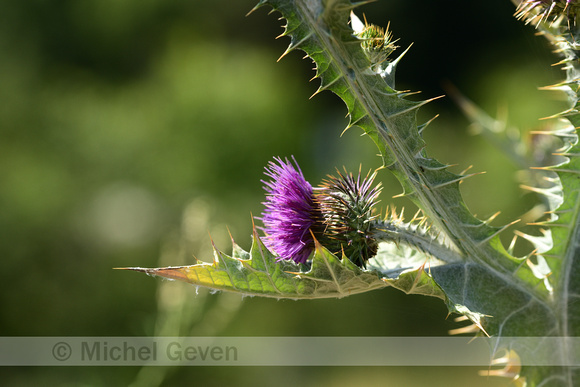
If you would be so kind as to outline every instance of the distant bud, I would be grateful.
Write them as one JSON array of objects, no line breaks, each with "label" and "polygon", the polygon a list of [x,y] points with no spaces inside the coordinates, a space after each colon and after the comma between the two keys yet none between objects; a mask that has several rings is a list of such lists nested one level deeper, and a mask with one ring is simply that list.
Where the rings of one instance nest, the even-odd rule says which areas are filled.
[{"label": "distant bud", "polygon": [[551,23],[557,23],[566,19],[569,26],[575,26],[580,12],[580,1],[576,0],[523,0],[517,7],[515,15],[517,19],[524,19],[526,23],[530,23],[537,26],[539,24],[543,22]]},{"label": "distant bud", "polygon": [[375,25],[367,23],[366,18],[364,24],[360,20],[354,13],[351,13],[351,26],[356,37],[360,39],[363,50],[371,62],[372,64],[373,70],[383,67],[382,64],[387,61],[389,57],[398,47],[392,39],[392,35],[388,25],[386,29]]}]

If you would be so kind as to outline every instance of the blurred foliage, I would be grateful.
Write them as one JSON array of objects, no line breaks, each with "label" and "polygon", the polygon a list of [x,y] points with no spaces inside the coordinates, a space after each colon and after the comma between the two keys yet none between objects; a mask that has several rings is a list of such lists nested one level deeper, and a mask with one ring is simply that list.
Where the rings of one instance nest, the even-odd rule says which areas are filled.
[{"label": "blurred foliage", "polygon": [[[191,255],[210,261],[210,235],[224,250],[229,244],[228,228],[241,246],[249,247],[252,216],[261,212],[263,167],[274,156],[295,156],[313,185],[336,167],[375,169],[380,163],[373,144],[354,128],[339,136],[346,123],[346,108],[329,92],[307,100],[317,87],[309,61],[294,53],[276,64],[288,41],[274,38],[282,31],[278,20],[261,10],[245,18],[255,1],[114,0],[54,1],[32,0],[24,2],[0,2],[0,228],[2,332],[3,336],[129,336],[133,335],[332,336],[443,336],[456,327],[441,301],[403,295],[392,289],[343,299],[299,302],[252,298],[226,294],[210,295],[193,287],[111,269],[122,266],[157,266],[187,264]],[[509,108],[511,122],[527,131],[538,125],[537,119],[561,110],[558,102],[536,88],[559,81],[560,74],[549,66],[555,60],[539,37],[511,17],[513,6],[506,0],[468,4],[459,0],[444,3],[420,0],[411,7],[404,1],[376,2],[362,8],[371,22],[390,25],[401,47],[416,42],[397,72],[399,89],[422,90],[425,98],[443,94],[442,82],[449,81],[492,114],[500,102]],[[303,385],[355,385],[363,371],[369,385],[383,385],[386,378],[398,385],[446,385],[457,379],[457,385],[492,385],[492,380],[478,377],[474,369],[417,369],[241,368],[186,367],[182,369],[116,367],[108,370],[80,368],[5,369],[7,385],[59,384],[116,385],[176,385],[194,381],[206,385],[252,385],[258,374],[266,386],[287,378]],[[521,193],[506,159],[479,138],[468,136],[466,122],[448,98],[432,104],[422,111],[425,120],[442,113],[426,134],[429,153],[446,162],[488,173],[464,183],[466,201],[482,218],[504,210],[497,223],[515,219],[534,205],[534,195]],[[385,170],[379,176],[387,187],[381,203],[387,206],[401,189]],[[403,198],[394,204],[410,206]]]}]

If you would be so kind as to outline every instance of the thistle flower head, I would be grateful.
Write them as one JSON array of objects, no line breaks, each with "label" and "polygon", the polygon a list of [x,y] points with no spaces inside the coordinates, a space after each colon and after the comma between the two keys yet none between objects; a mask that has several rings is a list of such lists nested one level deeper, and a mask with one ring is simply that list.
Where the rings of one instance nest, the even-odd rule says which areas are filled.
[{"label": "thistle flower head", "polygon": [[515,14],[516,18],[525,20],[526,24],[530,23],[537,26],[542,22],[556,23],[563,19],[567,19],[569,25],[576,25],[576,20],[580,11],[580,1],[576,0],[522,0],[518,6]]},{"label": "thistle flower head", "polygon": [[343,253],[355,264],[364,267],[367,260],[376,254],[377,244],[372,235],[372,223],[376,217],[373,213],[373,208],[377,202],[380,191],[380,185],[372,186],[376,173],[369,174],[363,179],[360,172],[356,178],[351,174],[338,172],[338,177],[329,175],[322,185],[314,189],[305,179],[295,159],[293,164],[287,159],[275,158],[275,161],[268,163],[265,174],[272,180],[263,182],[267,193],[264,210],[261,217],[265,234],[264,244],[281,259],[291,259],[298,263],[306,263],[315,248],[315,237],[323,245],[334,253]]},{"label": "thistle flower head", "polygon": [[373,182],[377,172],[368,175],[362,179],[360,171],[356,178],[350,173],[343,174],[337,170],[337,177],[330,175],[317,190],[316,199],[319,204],[324,226],[324,234],[323,244],[335,253],[342,251],[351,261],[364,268],[367,260],[377,253],[377,244],[372,235],[372,222],[377,217],[373,212],[373,207],[377,204],[381,189],[380,184],[373,187]]},{"label": "thistle flower head", "polygon": [[261,218],[266,236],[264,240],[265,245],[282,259],[291,259],[298,263],[305,263],[314,249],[313,227],[317,219],[319,219],[317,205],[314,199],[312,186],[305,179],[294,158],[294,166],[288,159],[284,160],[275,157],[275,162],[270,162],[266,169],[265,174],[270,177],[270,181],[263,181],[267,194],[264,211]]}]

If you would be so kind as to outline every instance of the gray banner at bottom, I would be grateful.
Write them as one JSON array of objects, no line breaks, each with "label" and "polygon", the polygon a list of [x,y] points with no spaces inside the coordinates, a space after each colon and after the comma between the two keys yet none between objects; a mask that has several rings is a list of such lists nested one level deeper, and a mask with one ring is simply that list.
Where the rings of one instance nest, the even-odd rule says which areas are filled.
[{"label": "gray banner at bottom", "polygon": [[511,360],[523,365],[533,365],[580,366],[580,338],[536,337],[503,338],[435,337],[0,337],[0,366],[485,366],[490,366],[494,360],[511,353]]}]

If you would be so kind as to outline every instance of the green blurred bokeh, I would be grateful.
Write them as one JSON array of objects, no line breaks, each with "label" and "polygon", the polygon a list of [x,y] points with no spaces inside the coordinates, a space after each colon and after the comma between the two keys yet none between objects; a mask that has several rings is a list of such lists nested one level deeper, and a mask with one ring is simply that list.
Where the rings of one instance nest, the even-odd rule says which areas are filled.
[{"label": "green blurred bokeh", "polygon": [[[111,0],[53,1],[0,2],[0,175],[1,331],[3,336],[113,336],[188,335],[211,336],[444,336],[457,326],[440,300],[402,295],[392,288],[346,299],[293,302],[209,293],[184,285],[111,268],[129,266],[151,267],[188,264],[193,254],[204,261],[212,260],[210,234],[217,246],[229,251],[229,230],[240,246],[249,248],[252,216],[261,212],[263,167],[275,156],[296,156],[307,178],[314,184],[337,167],[372,169],[381,165],[374,144],[355,127],[339,137],[347,122],[345,106],[331,92],[307,99],[317,89],[311,62],[294,53],[277,63],[289,40],[273,38],[281,33],[281,22],[262,9],[245,18],[254,1]],[[448,80],[493,115],[499,104],[509,107],[511,122],[525,130],[539,128],[538,118],[556,113],[564,105],[536,88],[556,82],[563,75],[549,65],[556,61],[544,41],[510,15],[514,8],[509,0],[481,2],[419,0],[414,2],[382,1],[362,8],[371,22],[390,26],[402,47],[416,42],[398,70],[398,89],[422,90],[425,98],[445,94],[441,85]],[[157,368],[27,368],[3,369],[5,385],[183,385],[255,385],[288,384],[342,386],[366,385],[497,386],[506,381],[479,377],[473,368],[213,368],[209,367]],[[421,113],[422,121],[441,114],[426,133],[428,153],[462,170],[469,166],[488,173],[466,181],[462,188],[469,207],[483,219],[501,209],[497,224],[510,222],[532,207],[536,198],[519,190],[515,166],[480,138],[467,135],[467,122],[448,98],[430,104]],[[409,201],[390,198],[401,192],[398,184],[385,170],[379,175],[385,186],[381,205],[406,206],[408,216],[415,212]]]}]

